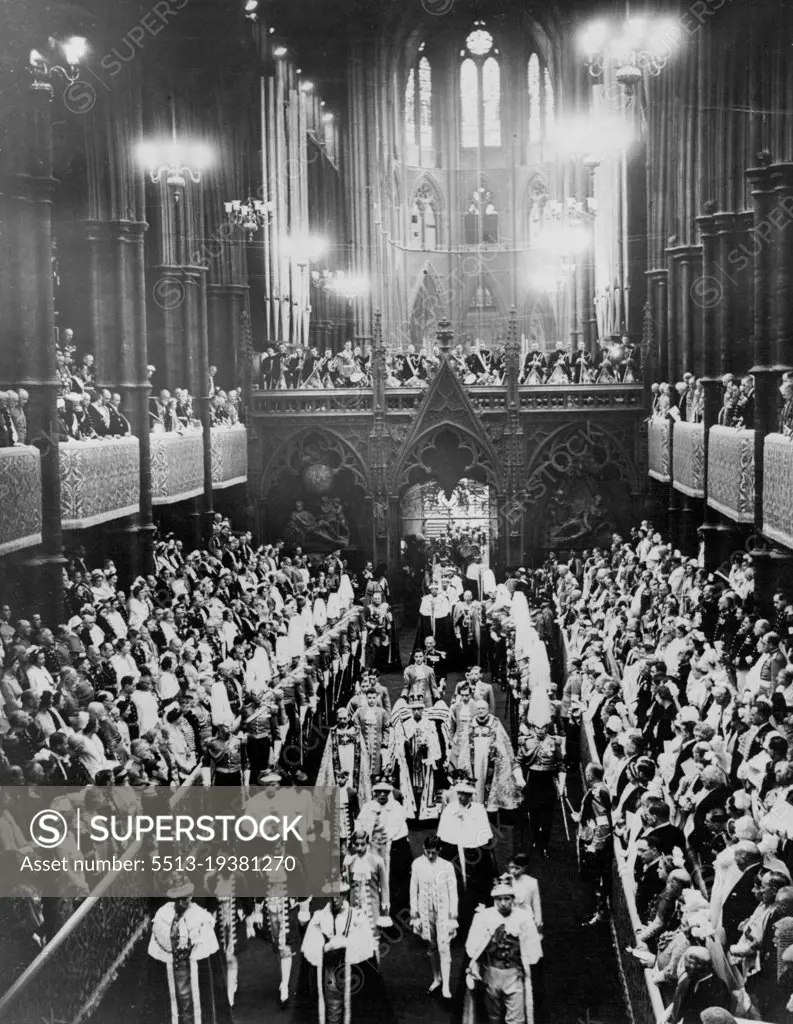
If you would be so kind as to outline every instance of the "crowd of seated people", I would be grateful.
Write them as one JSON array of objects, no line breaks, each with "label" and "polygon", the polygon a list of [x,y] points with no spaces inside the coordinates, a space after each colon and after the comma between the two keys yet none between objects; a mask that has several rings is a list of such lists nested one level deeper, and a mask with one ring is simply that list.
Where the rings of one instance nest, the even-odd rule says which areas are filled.
[{"label": "crowd of seated people", "polygon": [[[57,401],[58,413],[58,435],[63,440],[92,440],[107,437],[125,437],[131,434],[131,424],[122,411],[120,393],[96,386],[93,355],[88,353],[76,359],[74,346],[65,344],[56,350],[57,371],[60,382]],[[201,428],[200,421],[194,413],[193,398],[187,389],[177,388],[172,393],[166,388],[150,399],[149,423],[152,433],[177,432]],[[239,393],[235,388],[226,392],[215,384],[216,366],[209,367],[210,420],[212,425],[232,425],[239,422]],[[26,392],[19,396],[9,393],[6,405],[12,424],[20,419],[11,409],[21,409],[28,396]],[[148,375],[150,380],[157,368],[149,365]],[[66,342],[72,339],[72,332],[67,330],[64,334]],[[9,436],[8,427],[0,436]],[[0,425],[6,419],[0,412]],[[3,406],[3,398],[0,394],[0,411]]]},{"label": "crowd of seated people", "polygon": [[616,338],[607,346],[601,346],[593,358],[583,341],[579,341],[575,350],[569,344],[566,349],[560,346],[549,352],[542,352],[537,341],[533,340],[523,362],[520,380],[521,384],[601,384],[634,383],[640,381],[640,352],[627,338]]},{"label": "crowd of seated people", "polygon": [[[317,652],[333,629],[353,627],[353,588],[341,552],[308,558],[298,548],[287,558],[282,543],[254,548],[250,533],[233,531],[228,520],[216,515],[207,549],[188,552],[171,534],[156,543],[155,572],[122,587],[113,561],[91,570],[83,548],[68,562],[64,622],[44,623],[40,615],[17,619],[7,604],[0,606],[0,850],[4,856],[25,855],[29,841],[14,824],[12,785],[121,787],[140,791],[153,785],[176,787],[191,781],[227,785],[229,778],[255,783],[260,772],[277,764],[293,730],[307,727],[317,705],[317,685],[326,660],[338,654]],[[27,896],[29,913],[15,917],[20,970],[55,933],[100,878],[87,875],[71,878],[75,892],[67,898]]]},{"label": "crowd of seated people", "polygon": [[624,876],[632,886],[640,924],[632,952],[652,973],[667,1003],[669,1021],[696,1021],[692,989],[707,979],[705,1007],[714,1005],[755,1020],[790,1021],[793,1004],[793,723],[793,606],[783,592],[774,596],[774,619],[763,618],[755,607],[752,572],[747,555],[734,556],[728,575],[709,575],[696,560],[683,558],[645,521],[627,543],[615,534],[610,550],[595,549],[559,568],[557,593],[572,652],[565,699],[591,730],[600,758]]},{"label": "crowd of seated people", "polygon": [[5,448],[26,444],[28,439],[27,421],[25,407],[29,400],[29,394],[26,389],[20,387],[16,390],[0,391],[0,447]]},{"label": "crowd of seated people", "polygon": [[[666,382],[651,384],[652,404],[652,417],[657,418],[670,417],[677,421],[702,423],[704,414],[704,390],[701,380],[688,371],[673,388]],[[751,374],[738,379],[732,374],[726,374],[721,378],[722,392],[722,403],[718,418],[718,425],[750,430],[754,428],[754,379]]]},{"label": "crowd of seated people", "polygon": [[[322,355],[317,348],[282,344],[271,346],[261,355],[259,385],[262,390],[329,389],[372,387],[371,353],[348,340],[339,353],[327,348]],[[537,342],[533,341],[521,364],[519,378],[520,384],[601,384],[634,383],[640,380],[639,350],[625,338],[618,346],[602,347],[594,358],[581,341],[575,351],[572,346],[542,353]],[[504,384],[506,370],[504,344],[499,341],[486,348],[477,340],[455,345],[449,355],[450,364],[468,387]],[[424,387],[433,377],[441,363],[441,349],[435,345],[431,353],[418,350],[415,345],[409,344],[403,349],[388,351],[386,358],[386,385],[391,388],[404,387]]]}]

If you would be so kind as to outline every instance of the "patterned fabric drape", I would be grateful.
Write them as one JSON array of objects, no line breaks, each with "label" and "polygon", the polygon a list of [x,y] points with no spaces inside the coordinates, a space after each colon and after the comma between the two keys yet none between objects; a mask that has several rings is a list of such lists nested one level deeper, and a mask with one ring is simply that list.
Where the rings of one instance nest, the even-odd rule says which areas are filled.
[{"label": "patterned fabric drape", "polygon": [[700,424],[677,422],[674,427],[673,450],[673,482],[676,489],[691,497],[700,498],[704,497],[704,427]]},{"label": "patterned fabric drape", "polygon": [[727,517],[741,523],[752,523],[754,519],[754,431],[744,430],[715,425],[710,432],[708,458],[708,504]]},{"label": "patterned fabric drape", "polygon": [[198,430],[183,434],[152,434],[150,441],[151,450],[152,500],[154,505],[166,504],[198,496],[203,492],[203,443],[202,432]]},{"label": "patterned fabric drape", "polygon": [[60,445],[61,507],[62,524],[65,529],[83,528],[136,513],[139,509],[139,486],[140,468],[139,441],[135,436],[91,441],[70,441]]},{"label": "patterned fabric drape", "polygon": [[40,454],[38,450],[30,445],[0,449],[0,555],[40,543],[42,524]]},{"label": "patterned fabric drape", "polygon": [[238,424],[230,427],[213,427],[211,433],[212,455],[212,475],[213,483],[216,488],[225,488],[247,481],[248,466],[247,431],[244,425]]},{"label": "patterned fabric drape", "polygon": [[793,441],[781,434],[773,433],[764,438],[763,514],[763,532],[768,538],[788,547],[793,546]]},{"label": "patterned fabric drape", "polygon": [[648,429],[648,458],[649,464],[648,475],[659,482],[668,483],[670,479],[670,422],[666,417],[649,420]]}]

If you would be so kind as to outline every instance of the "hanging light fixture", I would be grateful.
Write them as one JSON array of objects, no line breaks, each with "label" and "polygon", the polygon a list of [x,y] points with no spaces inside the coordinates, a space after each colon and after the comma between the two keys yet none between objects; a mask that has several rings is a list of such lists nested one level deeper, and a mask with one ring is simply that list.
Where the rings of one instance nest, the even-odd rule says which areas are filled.
[{"label": "hanging light fixture", "polygon": [[176,190],[176,199],[179,190],[185,187],[188,178],[195,184],[200,183],[203,172],[212,162],[212,153],[209,147],[203,143],[178,138],[176,132],[175,104],[171,101],[172,131],[171,138],[142,142],[137,146],[137,155],[140,162],[149,174],[152,182],[156,184],[165,179],[167,185]]},{"label": "hanging light fixture", "polygon": [[642,78],[645,71],[654,76],[658,76],[669,61],[682,34],[680,25],[674,19],[631,18],[629,7],[626,3],[626,20],[620,25],[600,20],[588,24],[580,34],[579,42],[587,69],[593,77],[601,77],[607,69],[613,69],[616,80],[630,90],[634,88]]},{"label": "hanging light fixture", "polygon": [[[76,82],[80,74],[80,62],[88,54],[88,42],[83,36],[72,36],[60,42],[51,36],[48,40],[48,52],[47,56],[37,49],[30,50],[28,70],[34,77],[33,88],[46,90],[52,93],[52,86],[49,80],[57,73],[70,85]],[[59,63],[58,52],[65,63]]]},{"label": "hanging light fixture", "polygon": [[362,297],[369,292],[369,281],[365,276],[348,274],[344,271],[331,271],[327,268],[320,271],[313,271],[311,275],[312,282],[316,287],[351,301]]},{"label": "hanging light fixture", "polygon": [[249,196],[245,201],[233,200],[224,203],[225,212],[230,223],[243,229],[246,233],[248,242],[252,241],[255,234],[270,221],[274,207],[273,201],[266,201]]}]

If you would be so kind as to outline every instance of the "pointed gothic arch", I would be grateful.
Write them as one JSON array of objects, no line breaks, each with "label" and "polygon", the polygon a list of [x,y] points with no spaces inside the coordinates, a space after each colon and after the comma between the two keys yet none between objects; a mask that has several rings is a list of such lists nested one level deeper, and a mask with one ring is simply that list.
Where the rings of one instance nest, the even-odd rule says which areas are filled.
[{"label": "pointed gothic arch", "polygon": [[[493,451],[489,441],[472,428],[458,422],[451,417],[428,427],[406,444],[398,456],[392,476],[391,493],[401,496],[414,483],[435,479],[443,486],[446,481],[452,486],[465,478],[475,479],[492,487],[498,493],[502,491],[504,484],[498,459]],[[463,456],[458,460],[454,459],[455,448]],[[454,447],[447,442],[450,438]]]},{"label": "pointed gothic arch", "polygon": [[271,491],[285,475],[297,476],[305,460],[324,461],[336,472],[348,471],[356,484],[366,493],[371,493],[371,478],[366,454],[359,451],[340,433],[330,428],[309,426],[283,440],[272,453],[266,464],[261,476],[259,490],[261,500],[265,500]]},{"label": "pointed gothic arch", "polygon": [[429,354],[434,346],[437,323],[447,315],[447,300],[440,277],[430,261],[426,261],[418,274],[411,290],[408,309],[408,332],[410,343]]},{"label": "pointed gothic arch", "polygon": [[542,351],[548,351],[558,343],[560,335],[556,316],[550,299],[547,294],[537,294],[532,292],[528,295],[519,320],[519,332],[521,336],[525,336],[526,344],[522,346],[524,355],[530,344],[535,337]]},{"label": "pointed gothic arch", "polygon": [[421,479],[442,478],[448,473],[459,478],[467,476],[489,484],[499,493],[503,488],[502,464],[483,425],[479,412],[446,358],[421,400],[407,435],[395,460],[391,474],[391,494],[401,494],[411,484]]},{"label": "pointed gothic arch", "polygon": [[426,172],[419,178],[413,191],[410,206],[410,236],[408,241],[411,247],[433,251],[441,248],[443,233],[442,213],[444,208],[443,193],[437,180]]},{"label": "pointed gothic arch", "polygon": [[483,343],[494,343],[498,336],[505,333],[509,307],[502,284],[489,268],[483,268],[481,257],[476,259],[476,272],[465,275],[464,284],[459,299],[457,322],[461,325],[461,335],[471,339],[479,338]]}]

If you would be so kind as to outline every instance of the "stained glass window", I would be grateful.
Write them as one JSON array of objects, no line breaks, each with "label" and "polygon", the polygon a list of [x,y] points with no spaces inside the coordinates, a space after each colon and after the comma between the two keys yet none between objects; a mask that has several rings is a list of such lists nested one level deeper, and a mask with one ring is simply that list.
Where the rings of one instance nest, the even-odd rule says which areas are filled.
[{"label": "stained glass window", "polygon": [[482,70],[482,111],[484,130],[484,146],[501,146],[500,101],[500,70],[498,62],[495,58],[489,57],[484,63]]},{"label": "stained glass window", "polygon": [[461,108],[462,112],[461,139],[463,148],[476,148],[479,144],[479,126],[480,122],[478,72],[477,66],[473,60],[469,58],[462,62],[460,76]]},{"label": "stained glass window", "polygon": [[545,116],[545,130],[546,136],[553,130],[555,122],[555,104],[553,84],[549,68],[544,68],[544,94]]},{"label": "stained glass window", "polygon": [[467,38],[466,43],[468,51],[476,56],[483,56],[489,53],[493,47],[493,38],[490,33],[483,29],[479,28],[471,32]]},{"label": "stained glass window", "polygon": [[430,150],[433,144],[432,131],[432,102],[431,69],[430,63],[426,57],[422,57],[418,65],[420,137],[419,142],[422,150]]},{"label": "stained glass window", "polygon": [[539,143],[541,139],[541,88],[539,60],[537,54],[532,54],[528,64],[528,88],[529,110],[529,143]]},{"label": "stained glass window", "polygon": [[411,69],[408,76],[405,93],[405,124],[406,140],[408,144],[415,144],[416,138],[416,93],[415,70]]}]

